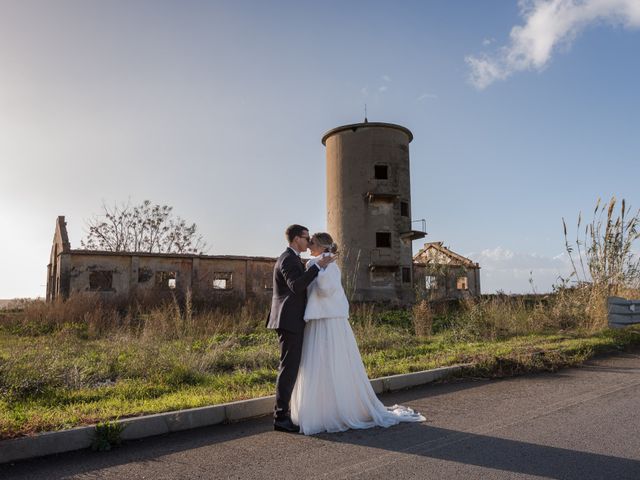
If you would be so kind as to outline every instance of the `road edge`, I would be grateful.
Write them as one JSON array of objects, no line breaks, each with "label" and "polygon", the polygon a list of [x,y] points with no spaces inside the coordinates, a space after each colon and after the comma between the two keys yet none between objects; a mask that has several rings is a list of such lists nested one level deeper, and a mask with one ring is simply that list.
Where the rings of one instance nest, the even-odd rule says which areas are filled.
[{"label": "road edge", "polygon": [[[123,428],[120,438],[124,440],[133,440],[196,428],[245,420],[272,414],[276,396],[268,396],[222,404],[174,411],[117,420],[111,423]],[[59,431],[49,432],[0,441],[0,464],[78,450],[91,447],[96,435],[96,424]],[[376,394],[400,390],[430,383],[453,375],[468,367],[473,367],[472,363],[435,368],[435,369],[383,377],[369,380]]]}]

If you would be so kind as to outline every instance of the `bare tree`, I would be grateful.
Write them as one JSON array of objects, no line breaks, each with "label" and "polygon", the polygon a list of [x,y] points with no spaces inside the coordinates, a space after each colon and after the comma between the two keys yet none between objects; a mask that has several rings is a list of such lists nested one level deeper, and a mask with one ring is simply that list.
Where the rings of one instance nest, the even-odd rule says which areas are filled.
[{"label": "bare tree", "polygon": [[82,248],[93,250],[101,250],[119,252],[178,253],[189,253],[202,254],[206,248],[206,243],[197,231],[197,227],[195,223],[189,225],[183,218],[174,216],[172,212],[173,207],[165,205],[152,205],[149,199],[134,207],[129,204],[115,204],[112,208],[103,203],[103,214],[95,216],[85,222],[88,230],[86,238],[80,241]]}]

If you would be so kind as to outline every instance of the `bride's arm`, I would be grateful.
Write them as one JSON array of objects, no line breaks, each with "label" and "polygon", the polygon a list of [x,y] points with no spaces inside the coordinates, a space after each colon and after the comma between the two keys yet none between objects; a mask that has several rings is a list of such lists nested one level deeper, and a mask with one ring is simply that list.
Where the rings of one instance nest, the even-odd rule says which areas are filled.
[{"label": "bride's arm", "polygon": [[341,286],[341,277],[339,269],[335,263],[331,263],[323,270],[321,270],[316,278],[315,287],[319,296],[329,296],[335,293]]},{"label": "bride's arm", "polygon": [[[309,270],[312,266],[318,263],[318,258],[312,257],[305,263],[305,270]],[[319,268],[319,270],[320,270],[322,271],[323,270]]]}]

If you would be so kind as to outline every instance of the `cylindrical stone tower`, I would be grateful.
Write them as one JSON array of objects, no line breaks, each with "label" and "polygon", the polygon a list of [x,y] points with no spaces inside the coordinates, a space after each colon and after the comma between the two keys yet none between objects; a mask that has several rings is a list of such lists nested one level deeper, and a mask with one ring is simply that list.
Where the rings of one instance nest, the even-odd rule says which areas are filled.
[{"label": "cylindrical stone tower", "polygon": [[412,240],[424,237],[425,232],[412,229],[411,212],[409,145],[414,136],[407,128],[394,124],[369,122],[336,127],[323,135],[322,142],[326,147],[327,173],[327,226],[341,250],[340,261],[345,289],[350,300],[361,301],[389,301],[406,305],[414,300],[412,262]]}]

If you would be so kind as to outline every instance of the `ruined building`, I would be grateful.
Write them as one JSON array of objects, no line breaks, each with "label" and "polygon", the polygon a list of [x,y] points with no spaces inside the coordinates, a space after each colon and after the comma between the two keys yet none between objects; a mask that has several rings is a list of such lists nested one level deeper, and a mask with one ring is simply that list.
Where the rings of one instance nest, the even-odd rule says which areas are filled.
[{"label": "ruined building", "polygon": [[190,290],[195,298],[217,298],[234,297],[242,299],[253,297],[272,297],[272,272],[276,258],[221,255],[202,255],[114,252],[71,249],[64,215],[57,219],[47,278],[47,301],[68,297],[71,293],[96,292],[108,298],[118,294],[146,293],[155,290],[177,290],[183,292]]},{"label": "ruined building", "polygon": [[414,256],[414,275],[417,292],[424,298],[431,300],[447,300],[480,296],[480,268],[479,264],[444,247],[442,242],[425,243],[422,249]]},{"label": "ruined building", "polygon": [[413,138],[411,131],[401,125],[368,122],[341,126],[328,131],[321,139],[326,148],[327,176],[327,228],[342,249],[340,261],[347,293],[350,298],[357,301],[387,301],[404,304],[410,303],[414,300],[412,241],[426,236],[424,221],[420,221],[420,229],[414,229],[411,214],[409,144]]},{"label": "ruined building", "polygon": [[[461,296],[480,294],[479,266],[437,243],[429,243],[413,258],[411,242],[426,236],[425,220],[412,221],[410,181],[409,144],[413,138],[411,131],[397,124],[369,122],[365,119],[364,123],[345,125],[329,130],[321,139],[326,148],[327,180],[327,228],[341,248],[340,262],[346,293],[351,301],[383,301],[398,304],[411,304],[415,299],[415,293],[428,288],[431,298],[457,298]],[[156,289],[191,291],[195,297],[218,298],[233,296],[237,298],[268,297],[272,295],[272,272],[276,258],[221,255],[192,255],[72,250],[69,243],[64,217],[58,217],[48,272],[47,299],[65,298],[74,292],[99,292],[103,295],[142,293]]]}]

